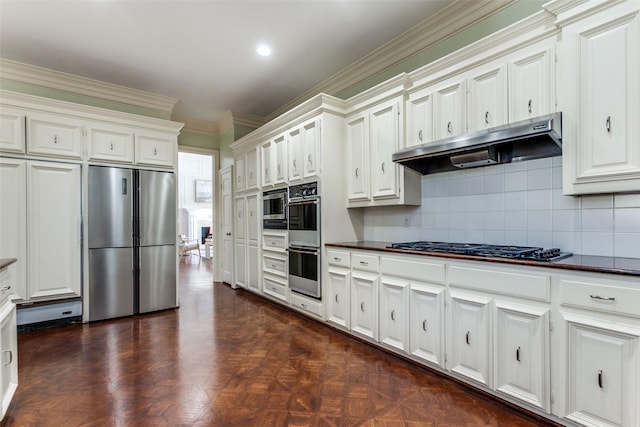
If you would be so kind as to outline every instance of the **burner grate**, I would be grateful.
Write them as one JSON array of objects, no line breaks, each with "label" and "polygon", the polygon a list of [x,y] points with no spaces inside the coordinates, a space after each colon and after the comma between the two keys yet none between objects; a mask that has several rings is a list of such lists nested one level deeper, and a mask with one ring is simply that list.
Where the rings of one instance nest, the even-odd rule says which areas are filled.
[{"label": "burner grate", "polygon": [[558,260],[572,255],[570,253],[562,252],[556,248],[546,250],[540,247],[534,247],[484,244],[443,242],[420,241],[411,242],[395,243],[388,246],[390,248],[415,251],[441,253],[459,254],[486,257],[536,260],[545,261]]}]

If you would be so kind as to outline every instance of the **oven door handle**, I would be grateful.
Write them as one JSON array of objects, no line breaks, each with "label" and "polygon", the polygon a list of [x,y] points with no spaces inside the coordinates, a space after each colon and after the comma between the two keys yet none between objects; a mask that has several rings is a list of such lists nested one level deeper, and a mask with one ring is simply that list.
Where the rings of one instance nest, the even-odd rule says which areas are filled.
[{"label": "oven door handle", "polygon": [[316,257],[319,253],[319,251],[318,250],[308,249],[310,250],[304,249],[292,248],[288,248],[287,251],[296,253],[312,255],[316,255]]},{"label": "oven door handle", "polygon": [[293,206],[308,205],[312,204],[317,205],[319,201],[320,200],[315,199],[314,200],[300,201],[289,201],[288,206]]}]

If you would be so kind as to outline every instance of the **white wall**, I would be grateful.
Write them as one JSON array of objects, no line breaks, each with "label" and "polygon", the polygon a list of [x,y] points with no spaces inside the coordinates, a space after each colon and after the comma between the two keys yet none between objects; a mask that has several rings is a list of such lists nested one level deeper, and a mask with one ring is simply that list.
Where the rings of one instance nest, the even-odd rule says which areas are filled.
[{"label": "white wall", "polygon": [[578,254],[640,258],[640,194],[606,195],[572,197],[562,195],[562,157],[551,158],[430,175],[422,177],[422,205],[418,207],[402,207],[365,209],[365,240],[394,242],[422,240],[555,247]]}]

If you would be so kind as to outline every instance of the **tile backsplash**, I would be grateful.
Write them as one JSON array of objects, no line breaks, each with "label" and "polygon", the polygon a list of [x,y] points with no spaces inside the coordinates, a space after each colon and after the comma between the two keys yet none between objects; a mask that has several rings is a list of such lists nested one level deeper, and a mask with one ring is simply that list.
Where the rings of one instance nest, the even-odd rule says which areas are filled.
[{"label": "tile backsplash", "polygon": [[555,247],[578,254],[640,258],[640,193],[585,196],[563,196],[562,191],[562,157],[550,158],[422,176],[422,205],[418,207],[382,207],[364,209],[365,240],[388,241],[409,241],[422,240]]}]

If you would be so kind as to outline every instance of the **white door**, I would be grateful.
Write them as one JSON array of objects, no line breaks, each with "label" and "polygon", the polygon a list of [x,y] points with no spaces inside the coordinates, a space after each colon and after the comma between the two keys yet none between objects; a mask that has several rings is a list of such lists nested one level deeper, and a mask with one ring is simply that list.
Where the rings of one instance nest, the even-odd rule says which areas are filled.
[{"label": "white door", "polygon": [[407,125],[406,146],[408,147],[422,144],[433,141],[433,98],[431,89],[429,89],[415,92],[409,95],[409,99],[407,103],[408,112],[407,113]]},{"label": "white door", "polygon": [[223,282],[233,285],[233,243],[232,239],[233,217],[232,181],[233,183],[232,171],[232,167],[230,166],[220,171],[221,195],[222,204],[221,208],[222,216],[221,214],[222,245],[223,249],[222,260],[222,278]]},{"label": "white door", "polygon": [[367,114],[347,121],[348,167],[348,201],[365,201],[370,199],[369,180],[369,122]]},{"label": "white door", "polygon": [[447,337],[450,338],[447,352],[450,356],[450,361],[446,363],[451,371],[484,385],[491,386],[491,372],[490,335],[490,298],[481,296],[463,294],[456,291],[450,291],[450,309],[448,314],[449,328]]},{"label": "white door", "polygon": [[351,279],[351,308],[350,312],[351,330],[363,336],[377,341],[378,337],[378,320],[377,293],[379,280],[377,275],[368,274],[359,272],[353,272]]},{"label": "white door", "polygon": [[380,342],[403,352],[407,351],[408,335],[407,330],[409,306],[408,301],[408,296],[409,284],[405,281],[383,277],[381,281],[380,295],[379,314],[380,333],[379,338]]},{"label": "white door", "polygon": [[328,321],[344,328],[348,328],[349,324],[349,318],[348,314],[349,306],[349,270],[329,266],[328,272],[328,288],[326,297],[327,311],[327,317]]},{"label": "white door", "polygon": [[545,308],[530,307],[510,304],[496,300],[496,316],[494,369],[496,374],[495,389],[544,411],[548,411],[550,402],[548,390],[549,386],[549,310]]},{"label": "white door", "polygon": [[494,66],[478,70],[479,73],[472,76],[469,80],[469,92],[468,96],[469,114],[469,132],[494,127],[508,123],[507,112],[507,92],[506,65],[502,65],[498,67]]},{"label": "white door", "polygon": [[242,287],[246,287],[246,231],[245,208],[245,198],[240,197],[235,199],[235,213],[234,217],[235,225],[235,250],[234,255],[235,277],[235,284]]},{"label": "white door", "polygon": [[515,122],[551,113],[555,110],[555,56],[554,47],[552,46],[534,53],[528,51],[525,56],[517,58],[509,62],[509,73],[508,77],[509,87],[509,122]]},{"label": "white door", "polygon": [[444,288],[415,284],[411,284],[410,297],[410,352],[413,356],[441,367],[444,367],[443,359],[444,345]]},{"label": "white door", "polygon": [[79,296],[81,292],[81,165],[49,162],[29,162],[27,166],[27,198],[29,299],[48,299],[66,296]]},{"label": "white door", "polygon": [[8,267],[13,280],[11,292],[21,299],[27,299],[27,245],[26,176],[26,163],[22,160],[0,158],[0,192],[2,199],[0,205],[0,258],[16,258],[17,262]]},{"label": "white door", "polygon": [[378,198],[399,197],[398,179],[398,167],[392,161],[392,154],[399,148],[399,110],[398,103],[394,101],[381,106],[371,112],[370,119],[370,136],[371,158],[372,198]]}]

